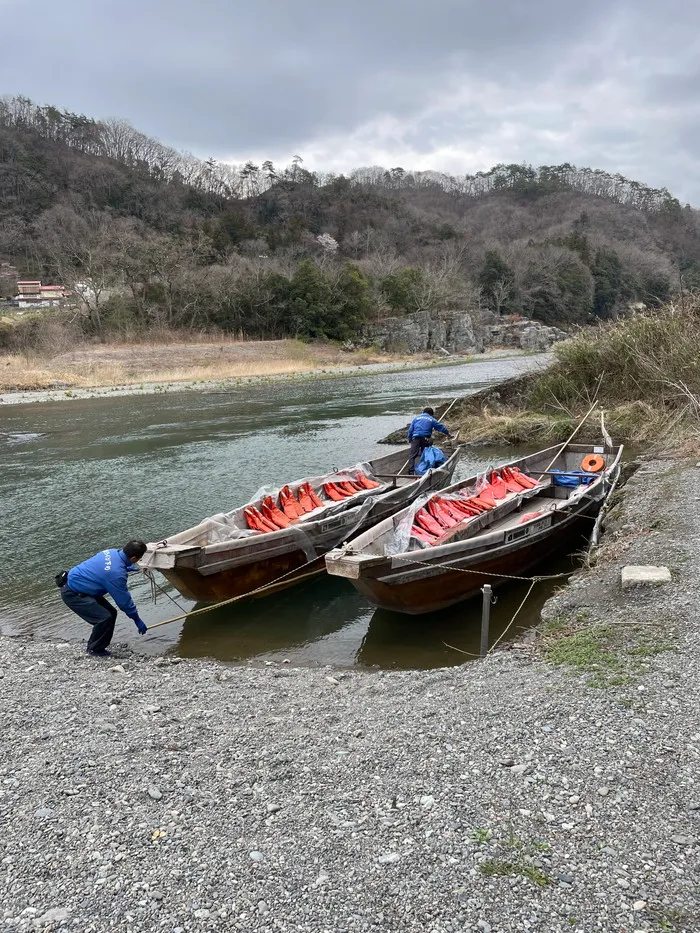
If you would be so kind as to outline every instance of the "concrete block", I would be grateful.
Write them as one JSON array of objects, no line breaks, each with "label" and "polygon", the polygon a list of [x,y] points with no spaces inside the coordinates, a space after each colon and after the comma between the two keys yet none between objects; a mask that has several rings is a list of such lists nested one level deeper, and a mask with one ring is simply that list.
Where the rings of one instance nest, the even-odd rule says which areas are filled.
[{"label": "concrete block", "polygon": [[671,572],[667,567],[659,566],[638,566],[630,565],[622,568],[621,575],[622,589],[625,590],[638,586],[655,586],[671,582]]}]

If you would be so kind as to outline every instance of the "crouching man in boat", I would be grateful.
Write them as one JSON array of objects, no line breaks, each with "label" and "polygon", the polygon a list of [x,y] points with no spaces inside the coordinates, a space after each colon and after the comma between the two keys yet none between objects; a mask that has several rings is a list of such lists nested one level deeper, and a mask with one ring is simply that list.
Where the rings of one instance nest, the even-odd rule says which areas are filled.
[{"label": "crouching man in boat", "polygon": [[133,564],[146,554],[147,546],[142,540],[131,540],[120,549],[112,548],[104,550],[56,577],[63,602],[82,619],[93,627],[87,646],[87,653],[94,656],[110,656],[107,648],[112,640],[118,610],[104,598],[108,592],[118,607],[133,620],[140,634],[146,634],[147,627],[141,618],[127,588],[127,575],[140,570]]},{"label": "crouching man in boat", "polygon": [[410,424],[408,432],[408,440],[411,445],[409,465],[409,475],[414,473],[416,459],[420,457],[424,448],[430,444],[433,430],[443,433],[449,438],[454,437],[445,426],[434,418],[434,410],[430,407],[426,407],[421,414],[415,417]]}]

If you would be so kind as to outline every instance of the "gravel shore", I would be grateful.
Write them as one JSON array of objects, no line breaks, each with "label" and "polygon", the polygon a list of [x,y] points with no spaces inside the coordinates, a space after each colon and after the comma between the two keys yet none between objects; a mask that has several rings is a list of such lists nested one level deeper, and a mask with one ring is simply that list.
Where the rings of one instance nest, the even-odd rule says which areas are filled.
[{"label": "gravel shore", "polygon": [[[688,931],[700,930],[700,767],[700,667],[699,658],[700,500],[692,494],[700,473],[692,464],[666,461],[645,464],[628,484],[597,564],[547,604],[544,649],[530,644],[460,668],[427,672],[355,673],[141,658],[125,651],[107,662],[85,657],[78,646],[11,639],[0,641],[0,927],[6,930],[261,931],[386,931],[506,933],[513,931]],[[631,621],[645,625],[620,625],[619,662],[553,664],[578,633]],[[629,563],[669,565],[674,580],[662,588],[621,594],[619,568]]]}]

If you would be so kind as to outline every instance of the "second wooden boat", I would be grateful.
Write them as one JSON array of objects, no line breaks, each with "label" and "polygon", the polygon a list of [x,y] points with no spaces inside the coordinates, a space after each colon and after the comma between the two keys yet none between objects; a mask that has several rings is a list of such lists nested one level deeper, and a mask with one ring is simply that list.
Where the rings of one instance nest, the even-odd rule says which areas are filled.
[{"label": "second wooden boat", "polygon": [[571,443],[557,456],[556,446],[519,459],[481,476],[474,476],[421,499],[326,556],[328,574],[345,577],[376,606],[408,614],[427,613],[444,608],[474,596],[485,583],[496,585],[514,576],[521,576],[553,554],[570,550],[577,535],[589,538],[594,520],[619,474],[622,447],[605,448]]}]

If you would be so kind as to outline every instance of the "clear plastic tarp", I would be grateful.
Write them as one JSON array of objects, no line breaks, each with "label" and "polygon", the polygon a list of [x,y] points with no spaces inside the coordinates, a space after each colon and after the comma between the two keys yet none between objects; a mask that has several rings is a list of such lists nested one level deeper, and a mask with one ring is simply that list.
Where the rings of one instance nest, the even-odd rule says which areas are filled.
[{"label": "clear plastic tarp", "polygon": [[[306,550],[312,547],[307,535],[303,534],[303,525],[321,518],[326,519],[362,505],[358,519],[360,523],[370,509],[375,497],[389,490],[391,486],[385,483],[374,489],[363,489],[355,494],[337,502],[329,498],[323,490],[324,484],[348,481],[357,482],[357,472],[363,472],[369,479],[374,479],[369,462],[360,462],[351,468],[322,475],[309,480],[300,480],[287,484],[296,497],[300,486],[308,481],[323,504],[293,521],[286,529],[279,529],[288,534],[299,531]],[[263,499],[269,496],[277,503],[281,487],[262,486],[254,495],[249,502],[226,513],[218,513],[202,520],[198,525],[175,534],[158,543],[153,547],[191,546],[204,547],[210,545],[215,545],[250,537],[259,537],[261,532],[250,529],[245,518],[244,509],[252,506],[259,510]],[[275,532],[264,532],[271,535]]]}]

